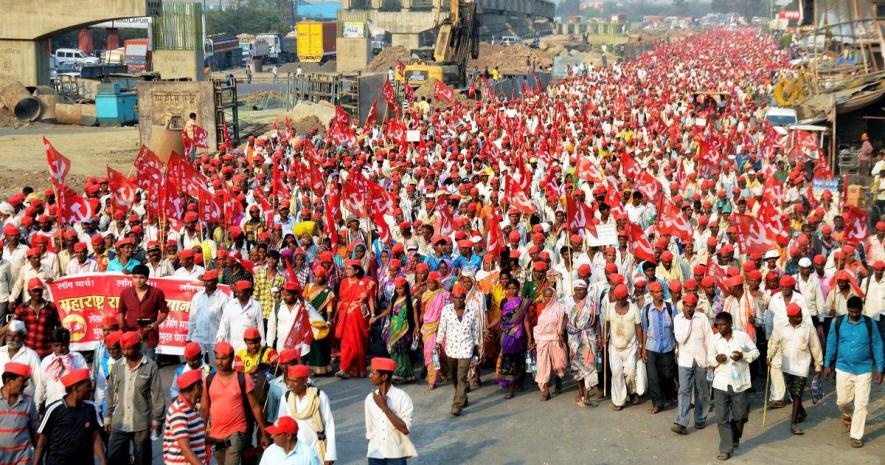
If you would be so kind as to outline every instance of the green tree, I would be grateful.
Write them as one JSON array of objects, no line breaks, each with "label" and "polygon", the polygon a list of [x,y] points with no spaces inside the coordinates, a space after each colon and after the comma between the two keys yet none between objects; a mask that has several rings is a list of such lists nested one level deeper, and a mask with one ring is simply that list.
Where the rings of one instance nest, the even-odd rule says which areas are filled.
[{"label": "green tree", "polygon": [[223,11],[211,10],[206,13],[206,24],[207,32],[211,34],[220,33],[234,34],[245,33],[255,34],[268,32],[285,33],[292,29],[275,10],[263,8],[256,8],[251,5],[245,5],[233,10]]}]

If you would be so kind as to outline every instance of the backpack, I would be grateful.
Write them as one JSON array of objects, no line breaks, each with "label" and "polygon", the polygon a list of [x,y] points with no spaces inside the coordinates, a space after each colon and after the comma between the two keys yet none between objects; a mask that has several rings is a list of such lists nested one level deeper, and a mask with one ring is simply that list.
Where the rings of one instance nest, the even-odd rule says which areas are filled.
[{"label": "backpack", "polygon": [[[835,366],[838,356],[840,329],[843,321],[848,318],[848,315],[843,315],[835,320],[835,346],[833,360],[833,367]],[[870,344],[870,355],[875,361],[872,346],[872,320],[867,316],[861,314],[861,319],[865,324]]]},{"label": "backpack", "polygon": [[[255,420],[248,398],[246,390],[246,385],[245,374],[239,371],[235,371],[236,376],[241,395],[241,399],[247,424],[247,428],[251,430],[253,428]],[[208,393],[217,371],[209,374],[206,379],[206,392]]]}]

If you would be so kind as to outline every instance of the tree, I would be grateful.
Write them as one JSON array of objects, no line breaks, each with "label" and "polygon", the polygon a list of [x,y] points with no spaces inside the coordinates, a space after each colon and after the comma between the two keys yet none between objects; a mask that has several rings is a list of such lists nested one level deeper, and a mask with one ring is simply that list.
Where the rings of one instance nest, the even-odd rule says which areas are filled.
[{"label": "tree", "polygon": [[275,10],[264,8],[256,8],[251,5],[241,5],[238,9],[223,11],[211,10],[206,12],[206,23],[207,33],[213,34],[218,33],[236,34],[243,33],[249,33],[253,34],[270,32],[287,33],[291,28]]}]

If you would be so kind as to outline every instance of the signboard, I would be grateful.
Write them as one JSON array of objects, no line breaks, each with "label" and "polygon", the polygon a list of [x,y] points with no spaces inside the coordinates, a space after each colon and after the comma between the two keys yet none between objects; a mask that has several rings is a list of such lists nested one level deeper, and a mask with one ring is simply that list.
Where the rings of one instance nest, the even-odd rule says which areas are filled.
[{"label": "signboard", "polygon": [[612,245],[617,245],[617,234],[615,225],[596,225],[596,231],[597,235],[595,236],[587,232],[587,242],[590,247],[596,247]]},{"label": "signboard", "polygon": [[135,18],[128,18],[104,22],[91,25],[90,28],[107,28],[130,29],[149,29],[153,19],[149,17],[137,17]]},{"label": "signboard", "polygon": [[406,133],[406,138],[407,142],[419,142],[420,140],[420,130],[407,130]]},{"label": "signboard", "polygon": [[828,190],[834,195],[834,199],[838,199],[840,193],[838,185],[839,185],[839,180],[834,178],[815,178],[812,182],[812,189],[815,197],[819,198],[823,192]]},{"label": "signboard", "polygon": [[[116,315],[120,293],[125,289],[132,286],[132,279],[128,276],[116,273],[91,273],[81,275],[59,278],[48,285],[52,301],[56,303],[62,325],[71,332],[71,349],[79,351],[92,350],[103,337],[101,322],[104,315]],[[187,338],[190,303],[193,296],[203,289],[202,282],[173,278],[152,278],[147,282],[163,291],[170,312],[159,328],[159,344],[156,350],[160,354],[182,355]],[[230,294],[229,286],[218,285],[218,289],[225,293]]]},{"label": "signboard", "polygon": [[798,21],[801,19],[801,15],[800,10],[781,10],[778,14],[778,19],[794,20]]},{"label": "signboard", "polygon": [[351,21],[343,21],[342,36],[345,38],[361,38],[365,37],[365,25],[363,22]]}]

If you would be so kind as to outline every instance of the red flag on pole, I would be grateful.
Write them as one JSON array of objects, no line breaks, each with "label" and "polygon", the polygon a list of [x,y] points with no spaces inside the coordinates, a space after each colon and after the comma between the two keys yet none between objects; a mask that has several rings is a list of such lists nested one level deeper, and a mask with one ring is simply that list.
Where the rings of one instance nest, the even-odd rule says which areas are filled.
[{"label": "red flag on pole", "polygon": [[395,70],[396,72],[400,77],[405,78],[406,65],[398,60],[397,59]]},{"label": "red flag on pole", "polygon": [[390,109],[397,113],[398,109],[395,92],[391,84],[391,80],[386,80],[382,88],[381,93],[388,105]]},{"label": "red flag on pole", "polygon": [[509,203],[520,212],[528,214],[534,213],[536,209],[528,197],[526,193],[519,184],[512,179],[510,175],[505,175],[505,195]]},{"label": "red flag on pole", "polygon": [[115,211],[121,211],[128,212],[132,207],[134,203],[137,186],[133,184],[121,173],[109,167],[106,167],[112,203],[114,207]]},{"label": "red flag on pole", "polygon": [[862,242],[868,236],[868,211],[852,206],[846,206],[844,241],[847,243],[856,245]]},{"label": "red flag on pole", "polygon": [[733,217],[732,223],[736,228],[742,251],[747,254],[758,253],[762,254],[771,249],[774,241],[765,222],[758,218],[736,213]]},{"label": "red flag on pole", "polygon": [[377,119],[377,113],[376,115],[378,99],[376,95],[373,101],[372,105],[366,118],[363,130],[363,134],[367,134],[375,124]]},{"label": "red flag on pole", "polygon": [[59,186],[65,182],[65,179],[69,172],[71,167],[71,163],[70,160],[58,152],[44,136],[43,141],[49,169],[51,180],[54,185]]},{"label": "red flag on pole", "polygon": [[229,129],[227,124],[225,120],[223,123],[223,135],[225,146],[226,146],[228,150],[232,150],[233,146],[231,140]]},{"label": "red flag on pole", "polygon": [[314,341],[311,323],[306,306],[302,306],[299,310],[299,314],[294,320],[292,326],[287,335],[284,344],[285,348],[299,349],[302,356],[308,353],[310,349],[310,344]]},{"label": "red flag on pole", "polygon": [[454,100],[454,91],[443,82],[437,80],[435,84],[434,91],[434,99],[440,101],[444,101],[451,104]]},{"label": "red flag on pole", "polygon": [[404,82],[403,88],[403,92],[407,100],[410,104],[414,102],[415,100],[414,89],[406,82]]},{"label": "red flag on pole", "polygon": [[626,226],[627,230],[627,234],[630,240],[630,250],[633,255],[639,259],[655,263],[655,259],[653,249],[647,237],[642,229],[628,220]]},{"label": "red flag on pole", "polygon": [[75,191],[65,184],[61,184],[58,188],[59,192],[59,203],[60,207],[59,212],[61,222],[67,224],[80,223],[94,215],[92,207],[89,201],[76,193]]}]

